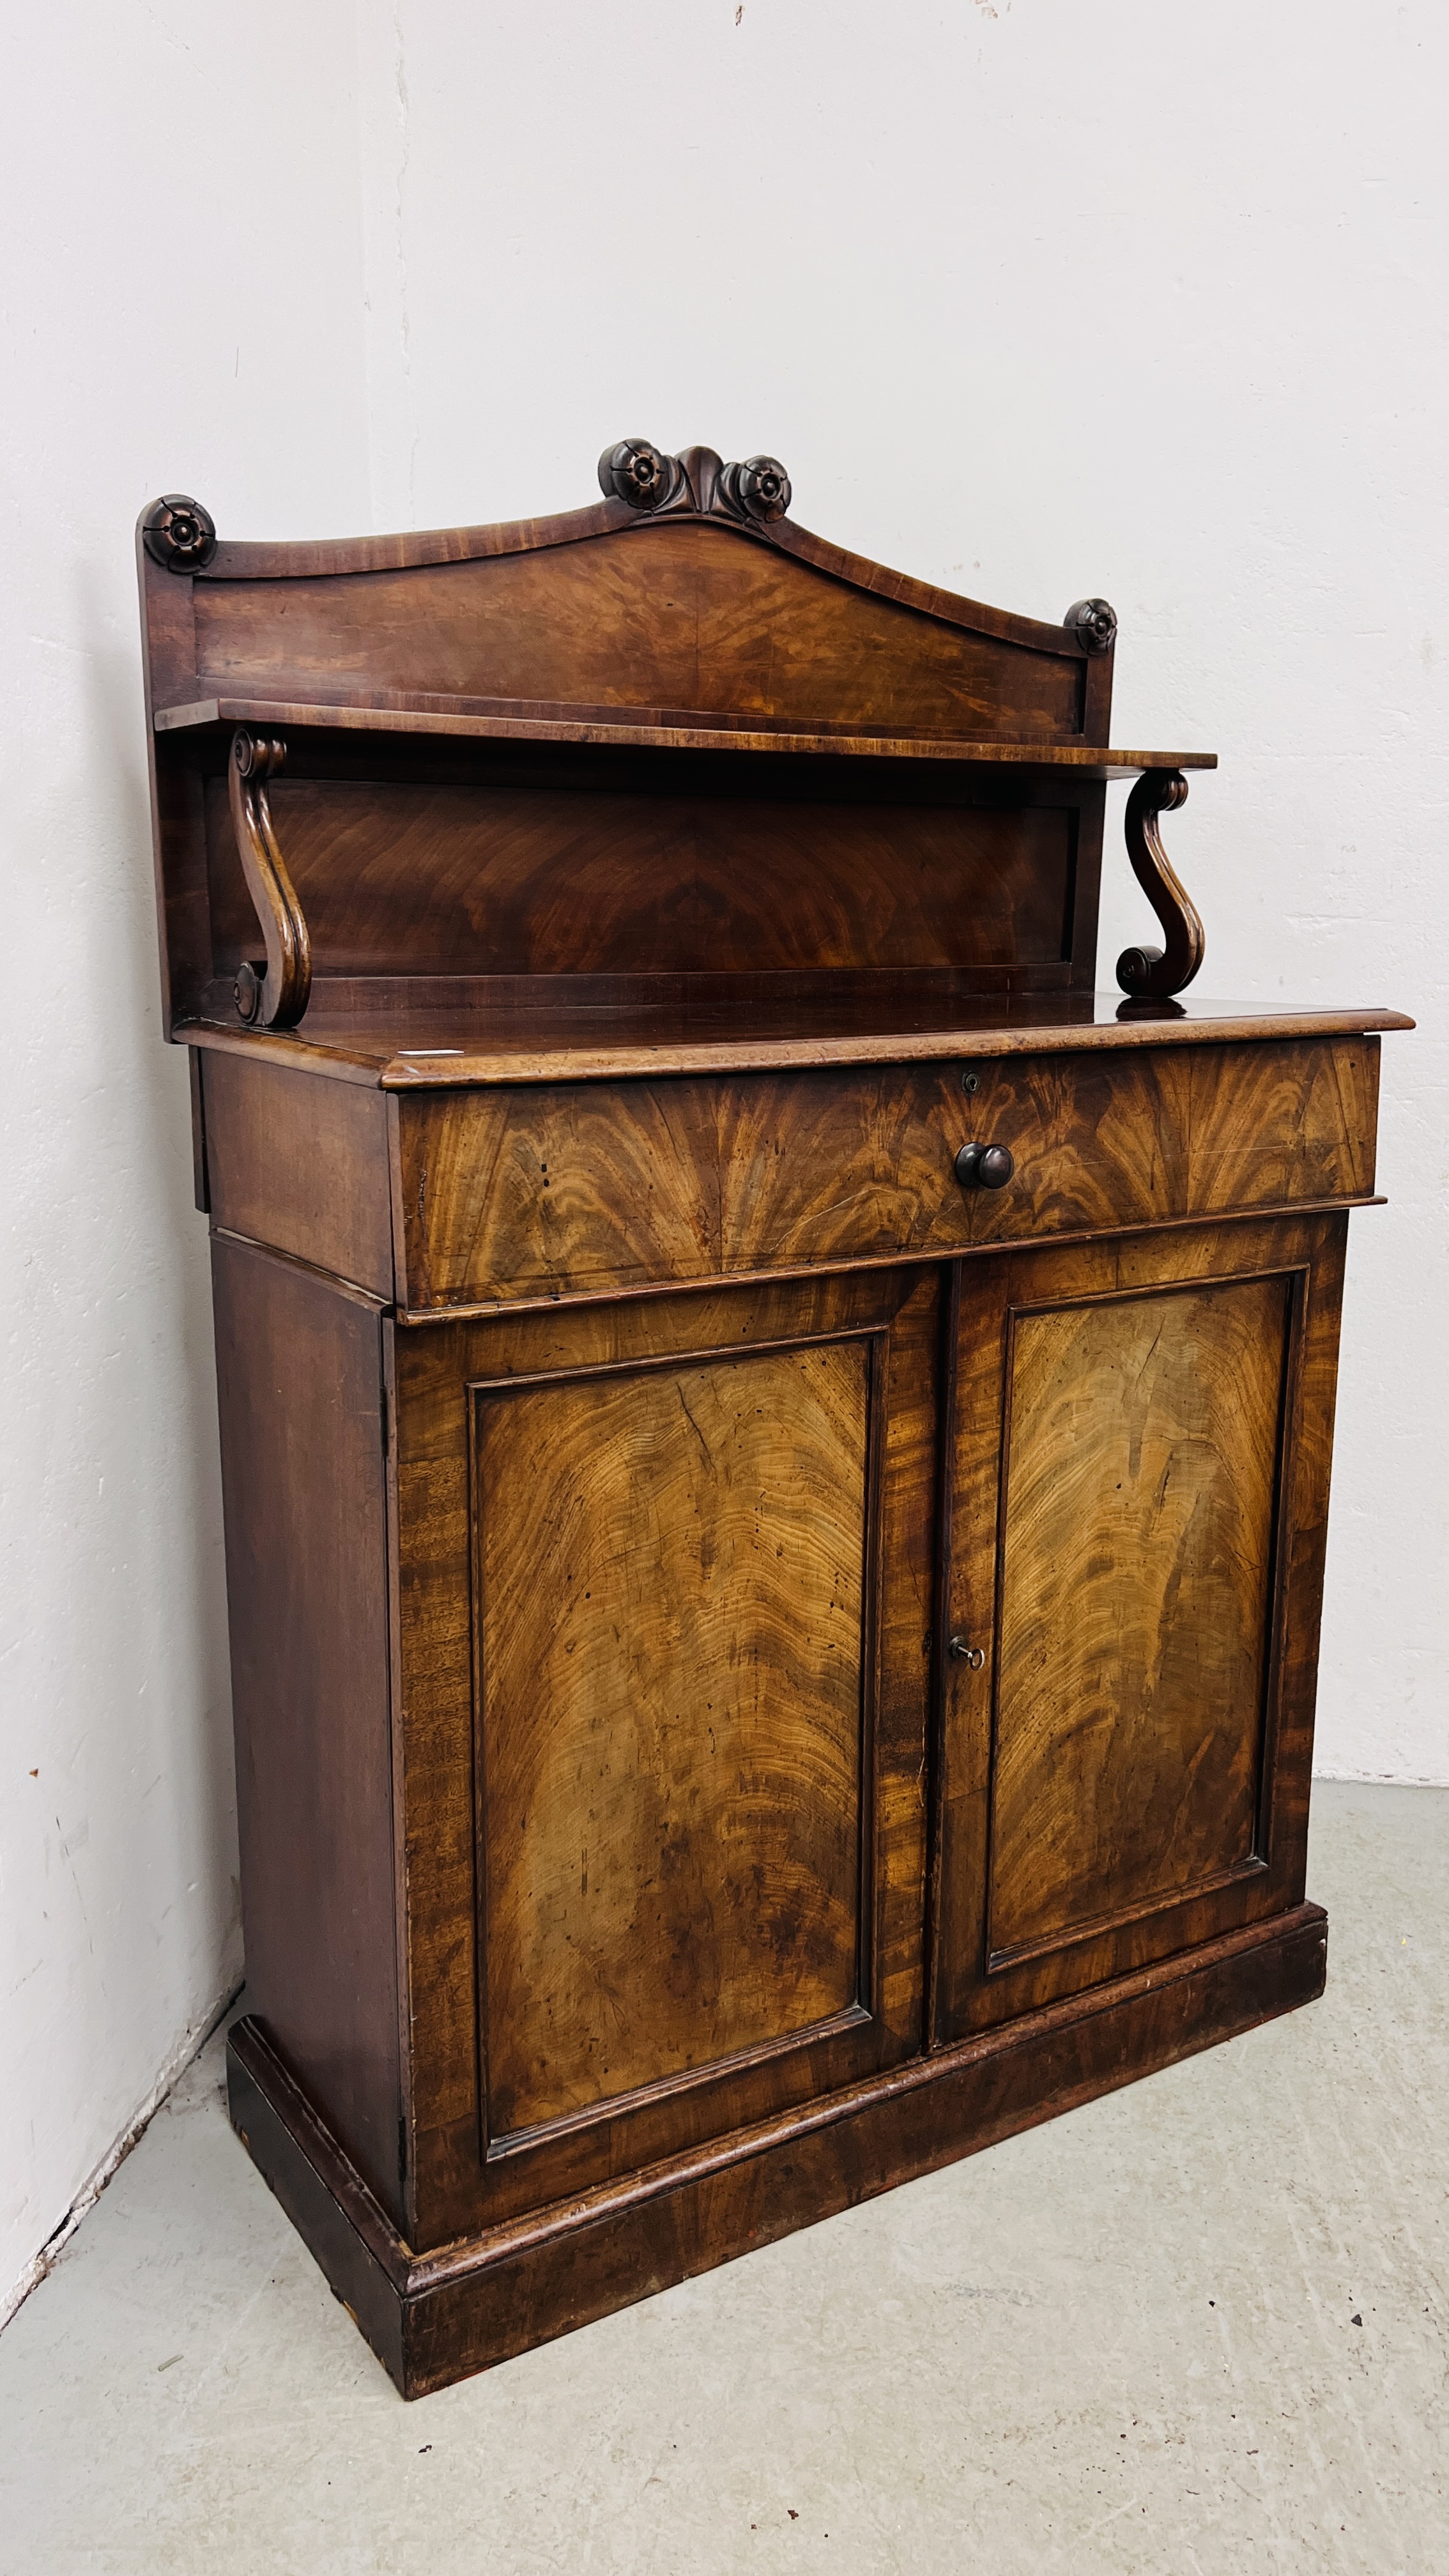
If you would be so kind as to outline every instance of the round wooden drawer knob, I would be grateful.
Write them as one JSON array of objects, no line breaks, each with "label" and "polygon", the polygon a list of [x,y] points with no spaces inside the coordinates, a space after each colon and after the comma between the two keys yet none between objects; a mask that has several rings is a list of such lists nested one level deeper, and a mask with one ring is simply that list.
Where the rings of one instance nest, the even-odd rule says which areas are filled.
[{"label": "round wooden drawer knob", "polygon": [[1012,1178],[1014,1171],[1014,1157],[1008,1149],[1000,1145],[986,1146],[979,1142],[970,1142],[962,1147],[955,1158],[956,1176],[963,1187],[997,1189],[1004,1187]]}]

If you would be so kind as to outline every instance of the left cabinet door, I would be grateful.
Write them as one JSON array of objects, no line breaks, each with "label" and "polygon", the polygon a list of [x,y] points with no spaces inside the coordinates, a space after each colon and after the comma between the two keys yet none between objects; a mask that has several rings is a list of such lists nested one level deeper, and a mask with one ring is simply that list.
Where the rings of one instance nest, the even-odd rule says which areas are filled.
[{"label": "left cabinet door", "polygon": [[396,1338],[401,1730],[418,2242],[502,2218],[834,2091],[919,2048],[939,1276],[876,1273],[399,1328]]}]

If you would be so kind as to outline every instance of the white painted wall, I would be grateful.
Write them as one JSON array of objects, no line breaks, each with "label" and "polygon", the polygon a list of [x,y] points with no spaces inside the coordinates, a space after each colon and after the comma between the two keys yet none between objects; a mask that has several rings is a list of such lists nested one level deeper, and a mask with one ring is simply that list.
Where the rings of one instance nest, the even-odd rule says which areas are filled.
[{"label": "white painted wall", "polygon": [[[1228,998],[1390,1000],[1421,1015],[1420,1034],[1387,1042],[1382,1172],[1394,1206],[1354,1225],[1321,1707],[1321,1765],[1338,1773],[1447,1780],[1444,1231],[1446,666],[1445,197],[1438,120],[1449,77],[1449,20],[1431,5],[1076,0],[684,0],[643,15],[576,1],[355,0],[224,10],[217,0],[64,0],[10,21],[4,49],[8,534],[0,629],[9,1086],[0,1623],[5,1789],[0,1811],[0,2300],[233,1977],[237,1953],[213,1404],[202,1228],[191,1212],[183,1061],[159,1048],[130,522],[160,489],[196,491],[229,535],[282,536],[521,514],[588,501],[599,446],[623,432],[784,456],[806,525],[916,573],[1044,617],[1097,590],[1121,615],[1116,739],[1220,749],[1171,840],[1210,928],[1203,991]],[[1120,859],[1108,871],[1103,968],[1146,922]]]},{"label": "white painted wall", "polygon": [[164,489],[198,489],[226,528],[346,529],[369,515],[352,8],[61,1],[8,14],[0,62],[6,497],[0,605],[0,860],[5,901],[2,1419],[0,1476],[0,2310],[73,2200],[239,1974],[229,1710],[205,1227],[192,1208],[186,1058],[161,1046],[132,525],[140,504]]}]

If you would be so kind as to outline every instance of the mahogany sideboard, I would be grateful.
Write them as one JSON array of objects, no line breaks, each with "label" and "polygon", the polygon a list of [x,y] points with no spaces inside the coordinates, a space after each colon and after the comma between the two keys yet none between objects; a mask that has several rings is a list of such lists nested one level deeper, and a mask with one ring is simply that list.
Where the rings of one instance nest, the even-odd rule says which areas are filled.
[{"label": "mahogany sideboard", "polygon": [[[404,2394],[433,2389],[1311,1999],[1324,1981],[1325,1915],[1305,1898],[1305,1845],[1346,1212],[1374,1200],[1379,1031],[1413,1025],[1395,1012],[1185,1005],[1204,939],[1159,830],[1209,756],[1109,749],[1115,618],[1091,598],[1055,626],[981,607],[847,554],[793,522],[783,467],[628,441],[605,452],[598,505],[551,520],[350,542],[230,544],[183,495],[145,512],[139,535],[166,1031],[191,1050],[198,1201],[211,1227],[249,2010],[229,2038],[230,2112],[253,2158]],[[1122,997],[1092,991],[1108,789],[1127,780],[1126,847],[1164,939],[1121,960]]]}]

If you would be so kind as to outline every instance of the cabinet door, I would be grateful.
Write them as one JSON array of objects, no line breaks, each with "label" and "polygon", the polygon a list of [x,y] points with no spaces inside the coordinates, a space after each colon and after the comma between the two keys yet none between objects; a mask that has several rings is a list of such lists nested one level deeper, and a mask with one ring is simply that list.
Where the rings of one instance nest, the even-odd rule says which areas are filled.
[{"label": "cabinet door", "polygon": [[943,1556],[943,1712],[933,2025],[939,2043],[1051,2001],[1301,1901],[1345,1219],[1332,1218],[1189,1230],[962,1264],[957,1275]]},{"label": "cabinet door", "polygon": [[579,1307],[396,1332],[401,1661],[417,2209],[421,2239],[510,2215],[843,2085],[922,2046],[922,1925],[941,1274],[916,1271]]}]

